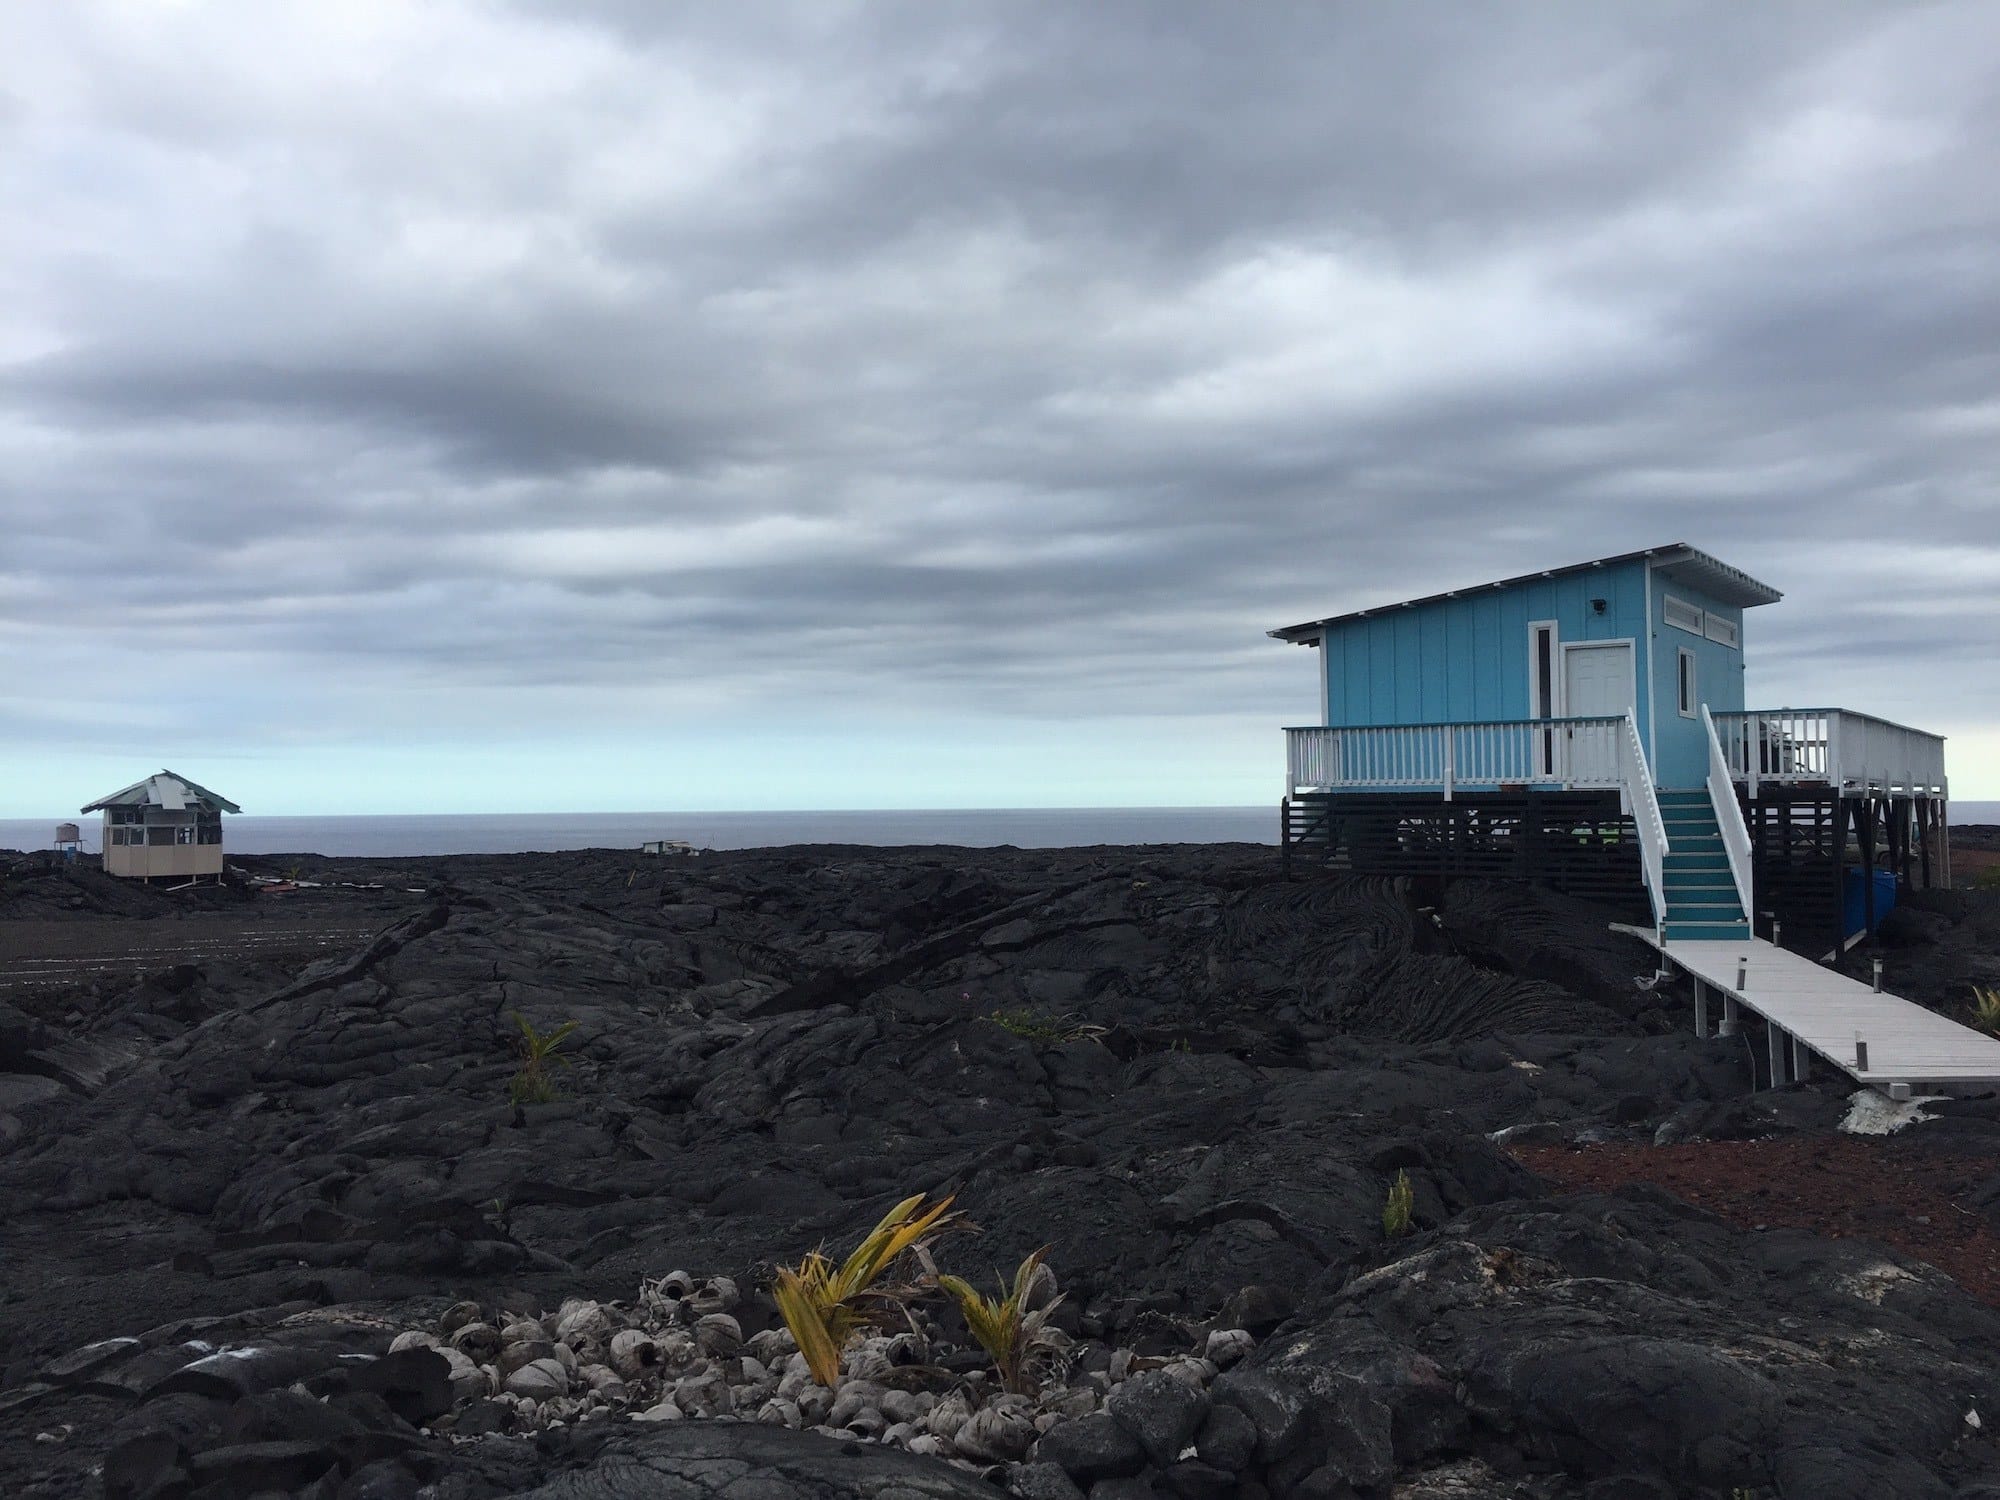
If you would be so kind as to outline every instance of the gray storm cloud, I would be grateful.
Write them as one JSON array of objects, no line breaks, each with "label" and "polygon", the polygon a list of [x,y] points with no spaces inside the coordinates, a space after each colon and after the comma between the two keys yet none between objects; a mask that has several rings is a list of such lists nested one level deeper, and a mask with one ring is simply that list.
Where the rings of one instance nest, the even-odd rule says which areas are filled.
[{"label": "gray storm cloud", "polygon": [[943,721],[966,712],[1060,722],[1156,715],[1274,725],[1306,702],[1307,661],[1260,633],[1300,617],[1678,538],[1712,549],[1793,595],[1753,621],[1754,692],[1842,701],[1972,736],[1995,730],[2000,582],[1999,18],[1989,6],[1336,7],[278,7],[18,7],[0,27],[0,523],[0,635],[11,663],[0,754],[113,750],[237,714],[234,736],[366,736],[381,705],[415,690],[437,723],[491,732],[490,691],[568,714],[583,693],[616,732],[635,675],[682,702],[807,725],[821,706]]}]

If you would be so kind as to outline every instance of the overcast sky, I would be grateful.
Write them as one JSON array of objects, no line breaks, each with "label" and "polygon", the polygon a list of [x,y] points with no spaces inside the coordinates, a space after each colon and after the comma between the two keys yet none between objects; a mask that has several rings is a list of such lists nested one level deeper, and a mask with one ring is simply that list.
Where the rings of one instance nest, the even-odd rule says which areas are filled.
[{"label": "overcast sky", "polygon": [[167,764],[264,813],[1276,802],[1283,725],[1315,715],[1314,656],[1263,634],[1303,618],[1646,545],[1686,539],[1787,591],[1746,626],[1752,701],[1847,704],[1951,734],[1955,793],[2000,798],[2000,13],[1992,6],[837,5],[15,4],[0,19],[0,816],[57,813]]}]

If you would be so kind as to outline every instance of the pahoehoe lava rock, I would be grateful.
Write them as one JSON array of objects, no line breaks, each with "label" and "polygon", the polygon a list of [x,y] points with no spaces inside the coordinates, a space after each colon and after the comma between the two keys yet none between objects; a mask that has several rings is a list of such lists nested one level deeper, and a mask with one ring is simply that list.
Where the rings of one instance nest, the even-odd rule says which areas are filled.
[{"label": "pahoehoe lava rock", "polygon": [[984,1481],[936,1463],[872,1445],[760,1425],[687,1422],[617,1433],[589,1455],[587,1465],[520,1492],[520,1500],[994,1500],[996,1490]]},{"label": "pahoehoe lava rock", "polygon": [[[1283,884],[1270,849],[1226,847],[1083,850],[773,849],[645,861],[626,853],[289,863],[377,887],[300,892],[285,921],[353,933],[310,955],[258,946],[269,910],[234,890],[195,915],[240,925],[243,947],[0,1000],[0,1462],[14,1490],[56,1498],[242,1485],[324,1496],[700,1496],[995,1495],[988,1466],[1023,1494],[1473,1496],[1940,1494],[2000,1478],[2000,1317],[1933,1270],[1863,1240],[1734,1227],[1655,1191],[1561,1195],[1507,1154],[1506,1139],[1629,1141],[1828,1128],[1838,1092],[1747,1106],[1744,1042],[1685,1035],[1685,996],[1639,987],[1653,956],[1589,907],[1510,886],[1457,884],[1432,911],[1389,884],[1316,875]],[[904,1195],[955,1192],[982,1230],[937,1252],[980,1285],[1045,1244],[1065,1297],[1059,1325],[1071,1342],[1039,1404],[1004,1404],[956,1329],[950,1369],[872,1343],[837,1393],[800,1375],[764,1289],[772,1264],[851,1243]],[[197,925],[163,896],[38,868],[0,889],[0,914],[30,938]],[[1992,903],[1955,891],[1906,925],[1888,958],[1947,987],[2000,949]],[[574,1019],[552,1102],[513,1102],[520,1015],[543,1032]],[[1961,1152],[1990,1143],[1993,1103],[1967,1100],[1924,1129]],[[1413,1189],[1410,1233],[1386,1239],[1382,1204],[1400,1172]]]},{"label": "pahoehoe lava rock", "polygon": [[1211,1404],[1207,1393],[1165,1372],[1151,1372],[1131,1378],[1114,1389],[1106,1400],[1106,1412],[1135,1436],[1152,1463],[1163,1468],[1173,1463],[1193,1440]]}]

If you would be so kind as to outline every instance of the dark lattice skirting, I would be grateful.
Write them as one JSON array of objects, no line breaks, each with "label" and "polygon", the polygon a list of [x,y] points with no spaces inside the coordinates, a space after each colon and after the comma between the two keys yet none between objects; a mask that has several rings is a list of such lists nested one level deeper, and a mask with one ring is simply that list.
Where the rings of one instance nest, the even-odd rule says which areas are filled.
[{"label": "dark lattice skirting", "polygon": [[[1448,803],[1434,793],[1304,794],[1281,803],[1282,855],[1287,874],[1298,864],[1369,876],[1410,878],[1437,886],[1463,878],[1517,879],[1602,904],[1623,920],[1650,923],[1635,831],[1615,792],[1464,792]],[[1818,957],[1841,941],[1844,868],[1894,870],[1905,891],[1943,884],[1949,861],[1943,800],[1835,792],[1827,788],[1765,785],[1757,798],[1739,798],[1751,840],[1757,911],[1753,916],[1757,935],[1769,938],[1776,917],[1785,947]]]},{"label": "dark lattice skirting", "polygon": [[[1750,839],[1757,903],[1756,932],[1769,939],[1773,914],[1783,923],[1783,946],[1816,956],[1833,949],[1842,939],[1845,869],[1894,871],[1905,892],[1945,885],[1948,866],[1946,807],[1942,798],[1877,793],[1836,793],[1828,787],[1765,785],[1755,799],[1738,793]],[[1867,921],[1874,922],[1872,886],[1864,885]]]},{"label": "dark lattice skirting", "polygon": [[1305,794],[1282,803],[1282,856],[1288,874],[1295,862],[1363,875],[1405,877],[1441,883],[1464,878],[1518,879],[1609,906],[1633,921],[1649,920],[1636,834],[1614,792],[1473,792],[1444,803],[1435,793]]}]

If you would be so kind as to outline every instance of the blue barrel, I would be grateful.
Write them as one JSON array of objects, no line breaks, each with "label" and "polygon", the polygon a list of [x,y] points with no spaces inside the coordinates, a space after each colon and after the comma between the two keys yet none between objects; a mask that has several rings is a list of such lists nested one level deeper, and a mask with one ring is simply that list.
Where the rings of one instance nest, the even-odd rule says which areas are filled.
[{"label": "blue barrel", "polygon": [[[1865,901],[1866,883],[1862,869],[1850,868],[1843,871],[1843,937],[1850,937],[1864,929],[1866,920]],[[1898,884],[1895,872],[1887,870],[1876,870],[1873,876],[1874,883],[1875,917],[1877,926],[1896,903]]]}]

